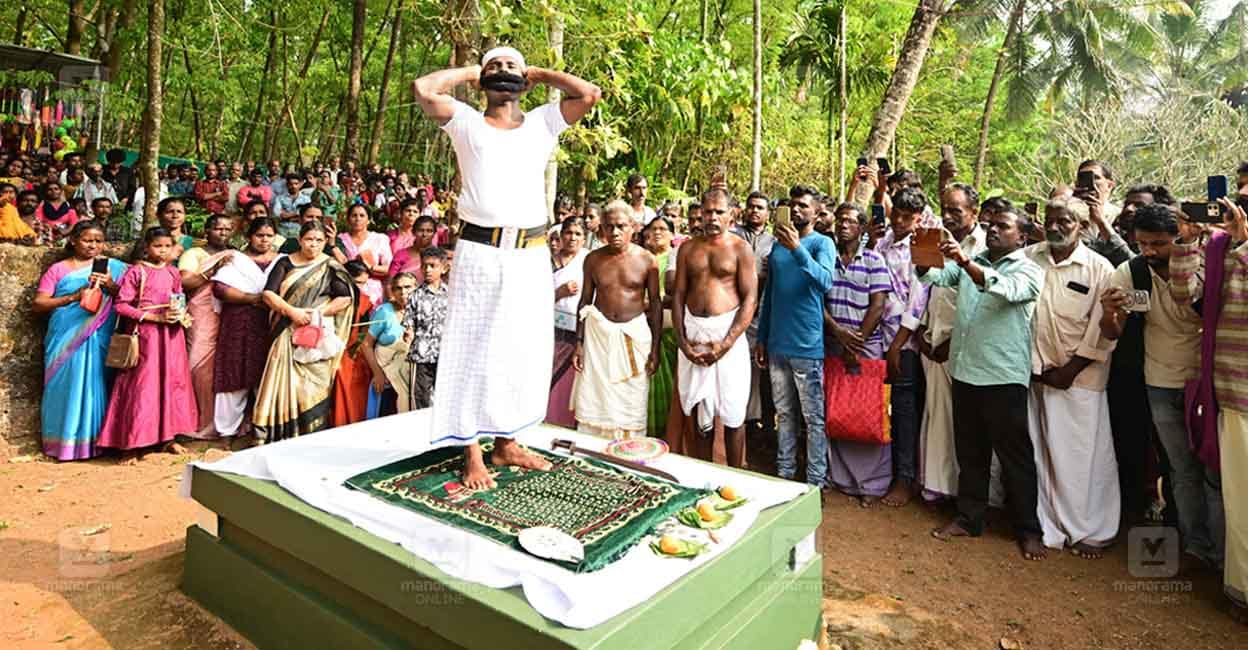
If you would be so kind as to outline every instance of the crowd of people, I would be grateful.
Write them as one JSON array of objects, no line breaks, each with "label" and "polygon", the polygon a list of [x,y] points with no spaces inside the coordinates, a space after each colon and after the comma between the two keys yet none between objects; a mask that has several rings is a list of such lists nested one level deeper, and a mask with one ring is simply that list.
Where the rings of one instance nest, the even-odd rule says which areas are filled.
[{"label": "crowd of people", "polygon": [[[1115,205],[1116,178],[1107,163],[1088,159],[1077,182],[1052,188],[1045,202],[1021,206],[999,196],[984,199],[946,167],[930,190],[909,170],[884,175],[868,164],[856,170],[849,194],[869,196],[865,206],[798,184],[777,200],[755,191],[740,204],[720,181],[694,202],[649,206],[647,178],[634,174],[620,199],[582,206],[557,198],[555,226],[546,232],[554,306],[554,351],[545,421],[609,438],[662,437],[674,452],[748,468],[747,440],[772,439],[778,475],[858,497],[864,507],[951,498],[957,517],[931,533],[941,540],[982,534],[989,504],[1007,508],[1023,557],[1037,561],[1056,548],[1093,560],[1134,526],[1152,519],[1176,524],[1189,565],[1224,570],[1226,590],[1242,618],[1248,579],[1248,475],[1248,381],[1238,363],[1248,349],[1248,164],[1237,170],[1239,193],[1217,203],[1224,222],[1207,225],[1182,212],[1165,186],[1130,186]],[[143,192],[119,151],[109,151],[104,166],[67,155],[62,162],[11,157],[0,180],[0,239],[65,247],[65,256],[41,277],[32,310],[48,317],[42,426],[44,451],[61,461],[89,458],[111,448],[129,463],[149,449],[181,450],[179,441],[210,438],[238,448],[434,405],[442,338],[452,301],[454,250],[466,227],[456,219],[456,195],[394,170],[331,160],[306,170],[243,164],[170,165],[162,179],[157,226],[142,229]],[[110,244],[138,235],[125,261],[104,255]],[[188,205],[209,213],[201,232],[187,232]],[[860,403],[844,386],[868,387]]]}]

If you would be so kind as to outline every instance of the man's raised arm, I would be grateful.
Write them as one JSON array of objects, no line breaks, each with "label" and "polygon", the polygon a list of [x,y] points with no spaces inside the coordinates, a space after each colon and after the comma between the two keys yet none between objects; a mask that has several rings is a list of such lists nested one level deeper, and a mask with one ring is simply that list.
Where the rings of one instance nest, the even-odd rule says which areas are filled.
[{"label": "man's raised arm", "polygon": [[598,86],[568,73],[530,66],[525,72],[530,86],[541,83],[560,90],[563,94],[560,104],[561,113],[566,123],[572,125],[590,112],[602,95],[601,90]]},{"label": "man's raised arm", "polygon": [[475,83],[480,79],[481,68],[478,64],[459,68],[452,68],[434,72],[413,81],[413,93],[423,112],[440,126],[445,125],[453,117],[455,109],[455,99],[451,93],[454,88],[465,83]]}]

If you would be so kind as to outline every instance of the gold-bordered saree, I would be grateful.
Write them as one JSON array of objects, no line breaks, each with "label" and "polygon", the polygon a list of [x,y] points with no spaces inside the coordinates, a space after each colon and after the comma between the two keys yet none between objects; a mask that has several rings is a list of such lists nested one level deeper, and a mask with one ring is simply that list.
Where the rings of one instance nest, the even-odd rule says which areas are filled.
[{"label": "gold-bordered saree", "polygon": [[[272,342],[257,395],[253,416],[253,429],[268,443],[322,430],[329,426],[332,406],[332,382],[341,359],[342,352],[331,358],[311,363],[295,363],[294,358],[293,329],[290,320],[275,313],[270,316]],[[279,294],[291,306],[302,309],[323,309],[331,300],[330,283],[336,276],[350,287],[351,281],[343,266],[328,256],[322,256],[316,260],[302,265],[294,265],[282,281]],[[355,304],[324,321],[344,341],[348,340]]]}]

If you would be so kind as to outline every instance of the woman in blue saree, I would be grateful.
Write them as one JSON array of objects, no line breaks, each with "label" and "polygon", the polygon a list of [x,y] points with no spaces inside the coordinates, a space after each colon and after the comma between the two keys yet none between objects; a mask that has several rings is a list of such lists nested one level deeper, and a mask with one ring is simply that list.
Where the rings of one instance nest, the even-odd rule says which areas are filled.
[{"label": "woman in blue saree", "polygon": [[[95,454],[95,443],[109,398],[107,381],[110,375],[104,364],[107,348],[116,323],[112,298],[127,265],[117,260],[107,259],[107,273],[94,273],[95,261],[104,250],[106,233],[95,222],[79,222],[69,236],[69,257],[51,266],[41,278],[32,307],[36,314],[51,313],[44,345],[44,390],[41,408],[42,443],[45,454],[59,460],[74,460],[90,458]],[[101,289],[97,308],[94,312],[83,307],[83,295],[89,287]]]}]

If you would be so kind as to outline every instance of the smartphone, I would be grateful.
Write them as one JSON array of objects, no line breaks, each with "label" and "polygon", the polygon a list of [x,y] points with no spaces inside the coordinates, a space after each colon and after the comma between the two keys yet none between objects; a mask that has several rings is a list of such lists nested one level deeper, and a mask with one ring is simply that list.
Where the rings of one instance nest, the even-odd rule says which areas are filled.
[{"label": "smartphone", "polygon": [[92,267],[92,274],[108,274],[109,266],[107,258],[102,257],[98,257],[93,260]]},{"label": "smartphone", "polygon": [[1038,214],[1038,202],[1027,202],[1024,207],[1024,211],[1032,218],[1036,218]]},{"label": "smartphone", "polygon": [[1198,223],[1206,223],[1217,224],[1223,222],[1222,207],[1220,204],[1212,202],[1181,202],[1181,210],[1187,220]]},{"label": "smartphone", "polygon": [[941,161],[951,167],[956,167],[956,163],[953,146],[948,144],[942,144],[939,148]]},{"label": "smartphone", "polygon": [[791,208],[787,205],[780,205],[774,212],[774,223],[776,227],[783,225],[792,226],[791,213]]},{"label": "smartphone", "polygon": [[1216,202],[1218,198],[1223,198],[1227,196],[1228,188],[1227,176],[1217,175],[1219,176],[1211,176],[1207,177],[1207,197],[1209,202]]},{"label": "smartphone", "polygon": [[886,224],[886,219],[884,207],[882,204],[873,204],[871,209],[872,211],[872,225],[879,226]]},{"label": "smartphone", "polygon": [[1076,184],[1076,188],[1079,189],[1090,190],[1094,188],[1095,174],[1090,170],[1084,170],[1078,172]]},{"label": "smartphone", "polygon": [[877,159],[877,167],[881,175],[886,176],[891,174],[891,169],[887,158],[881,157]]},{"label": "smartphone", "polygon": [[865,157],[858,157],[856,164],[857,167],[864,167],[868,166],[868,159]]},{"label": "smartphone", "polygon": [[1124,307],[1127,310],[1133,312],[1146,312],[1151,310],[1151,299],[1150,292],[1146,290],[1127,290],[1128,300]]}]

